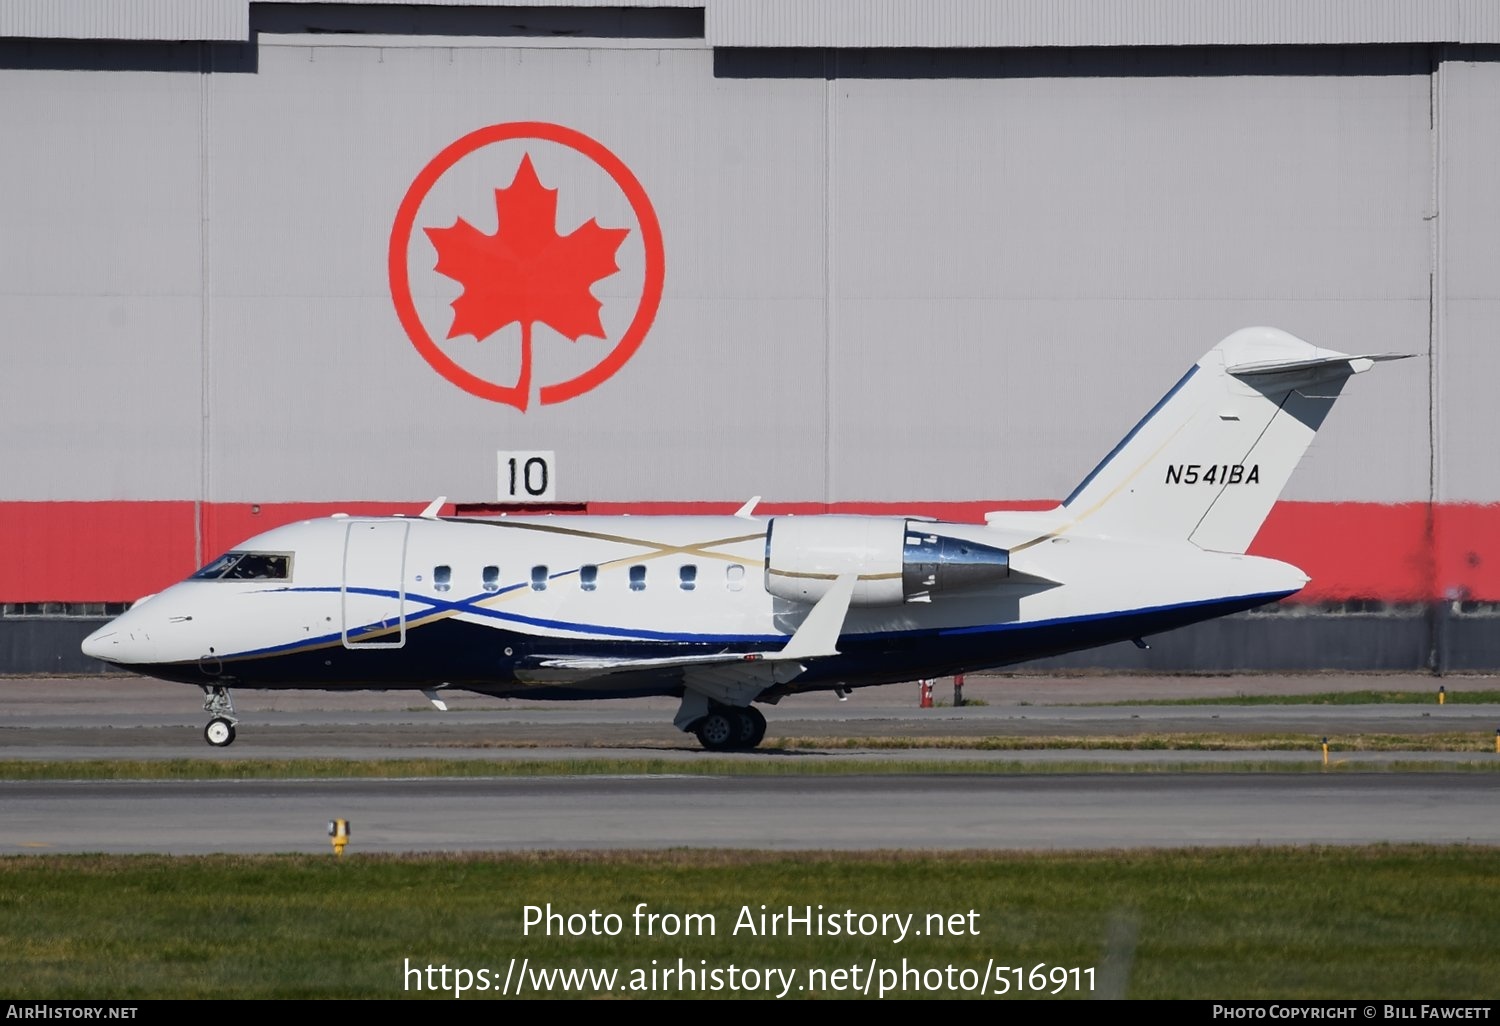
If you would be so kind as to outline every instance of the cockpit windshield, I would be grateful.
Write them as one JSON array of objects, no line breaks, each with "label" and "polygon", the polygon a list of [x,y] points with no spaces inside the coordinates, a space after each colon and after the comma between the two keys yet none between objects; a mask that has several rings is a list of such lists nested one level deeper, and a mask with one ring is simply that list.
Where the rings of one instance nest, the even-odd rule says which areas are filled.
[{"label": "cockpit windshield", "polygon": [[191,579],[200,580],[289,580],[290,574],[291,554],[285,553],[230,552],[221,556],[195,573]]}]

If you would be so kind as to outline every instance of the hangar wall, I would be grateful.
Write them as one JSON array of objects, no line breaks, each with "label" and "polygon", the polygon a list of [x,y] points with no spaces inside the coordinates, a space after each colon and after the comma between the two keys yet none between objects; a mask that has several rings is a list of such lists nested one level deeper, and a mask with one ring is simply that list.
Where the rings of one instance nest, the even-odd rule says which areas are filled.
[{"label": "hangar wall", "polygon": [[[1500,665],[1486,630],[1440,628],[1447,619],[1478,624],[1500,599],[1500,483],[1490,451],[1500,209],[1492,191],[1500,48],[1439,44],[1001,49],[712,48],[687,12],[652,12],[649,37],[611,20],[604,36],[300,34],[284,11],[243,44],[0,40],[0,182],[0,323],[7,327],[0,523],[22,545],[0,567],[0,624],[153,591],[246,535],[307,514],[416,508],[440,493],[467,504],[495,501],[498,450],[555,450],[561,501],[600,510],[731,509],[754,491],[773,508],[923,511],[959,517],[1062,497],[1206,347],[1242,325],[1266,322],[1343,351],[1419,353],[1355,381],[1321,433],[1254,549],[1301,565],[1315,577],[1304,602],[1354,602],[1410,641],[1388,649],[1333,617],[1298,618],[1292,663],[1387,668]],[[413,316],[455,367],[484,380],[513,383],[521,373],[521,324],[451,338],[459,280],[437,272],[439,232],[462,220],[494,233],[496,191],[512,188],[523,155],[556,198],[559,235],[589,221],[624,233],[616,273],[597,280],[603,339],[535,326],[525,411],[468,392],[425,361],[397,312],[392,266],[406,268]],[[476,147],[437,178],[416,207],[408,246],[392,246],[401,205],[443,152],[478,129],[522,123],[556,124],[593,140],[633,174],[661,227],[661,303],[635,354],[592,390],[547,405],[545,387],[586,372],[628,331],[652,268],[645,219],[607,172],[566,144],[528,132]],[[1179,666],[1208,665],[1191,643]],[[28,661],[0,646],[0,669]]]}]

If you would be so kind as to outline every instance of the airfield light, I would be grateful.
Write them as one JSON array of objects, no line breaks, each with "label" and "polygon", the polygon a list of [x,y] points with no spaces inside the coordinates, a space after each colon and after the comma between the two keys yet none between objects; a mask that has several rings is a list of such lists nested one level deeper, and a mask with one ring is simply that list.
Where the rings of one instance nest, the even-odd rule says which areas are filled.
[{"label": "airfield light", "polygon": [[1325,767],[1328,765],[1329,757],[1329,744],[1328,739],[1325,735],[1322,739],[1322,760]]},{"label": "airfield light", "polygon": [[335,819],[328,822],[328,830],[335,856],[341,857],[351,837],[351,830],[349,821],[345,819]]},{"label": "airfield light", "polygon": [[1445,686],[1440,686],[1438,694],[1438,705],[1445,705]]}]

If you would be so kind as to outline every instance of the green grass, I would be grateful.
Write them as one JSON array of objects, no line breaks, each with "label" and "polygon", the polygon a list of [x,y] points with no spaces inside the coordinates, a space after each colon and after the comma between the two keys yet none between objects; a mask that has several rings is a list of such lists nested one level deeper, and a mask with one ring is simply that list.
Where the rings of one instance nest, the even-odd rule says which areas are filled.
[{"label": "green grass", "polygon": [[[1300,751],[1321,752],[1321,737],[1303,733],[1150,733],[1115,735],[872,736],[841,738],[813,737],[790,737],[777,740],[777,746],[795,750],[883,749],[949,749],[995,751],[1057,750],[1172,751]],[[1456,731],[1427,734],[1355,734],[1330,737],[1330,748],[1336,752],[1467,752],[1496,754],[1493,735],[1485,732]]]},{"label": "green grass", "polygon": [[[756,758],[733,760],[708,756],[685,760],[604,757],[574,760],[456,760],[422,759],[360,760],[324,759],[260,760],[90,760],[59,762],[18,760],[0,761],[0,781],[102,780],[169,780],[447,778],[494,778],[554,776],[686,775],[699,776],[820,776],[937,774],[956,775],[1159,773],[1238,773],[1342,771],[1373,772],[1500,772],[1500,757],[1477,750],[1473,760],[1457,761],[1423,760],[1421,750],[1405,750],[1409,757],[1384,763],[1360,763],[1340,761],[1348,749],[1332,748],[1329,767],[1322,766],[1320,747],[1303,744],[1307,759],[1289,762],[1255,759],[1251,750],[1244,759],[1224,762],[1103,762],[1061,759],[1035,763],[1013,759],[909,760],[786,758],[773,751]],[[1079,741],[1072,748],[1091,747]]]},{"label": "green grass", "polygon": [[[1222,705],[1233,706],[1256,705],[1348,705],[1393,704],[1438,705],[1438,693],[1436,689],[1429,691],[1384,691],[1368,690],[1306,694],[1266,694],[1187,698],[1142,699],[1113,702],[1076,703],[1089,706],[1137,706]],[[1446,704],[1500,704],[1500,691],[1494,690],[1446,691]]]},{"label": "green grass", "polygon": [[[740,852],[375,856],[25,856],[0,858],[0,974],[8,998],[327,998],[436,996],[402,989],[406,963],[504,972],[513,956],[534,966],[629,970],[678,963],[805,970],[869,965],[984,969],[988,965],[1094,967],[1096,983],[1117,977],[1132,998],[1406,998],[1493,999],[1500,961],[1500,849],[1380,845],[1367,848],[1259,849],[1037,854],[748,853]],[[744,906],[757,913],[763,903],[771,910],[822,904],[827,911],[961,914],[976,911],[978,935],[881,938],[754,936],[730,932]],[[620,913],[625,931],[618,937],[522,935],[523,906],[551,904],[556,911]],[[634,936],[629,913],[642,901],[656,912],[711,913],[718,927],[713,937]]]}]

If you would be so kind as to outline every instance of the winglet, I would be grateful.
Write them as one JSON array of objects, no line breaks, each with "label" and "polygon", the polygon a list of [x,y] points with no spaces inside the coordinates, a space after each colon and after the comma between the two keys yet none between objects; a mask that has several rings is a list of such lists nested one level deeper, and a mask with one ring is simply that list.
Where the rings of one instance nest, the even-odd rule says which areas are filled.
[{"label": "winglet", "polygon": [[419,515],[419,518],[437,520],[442,507],[447,503],[447,496],[439,496],[430,503]]},{"label": "winglet", "polygon": [[839,654],[837,644],[851,601],[857,577],[854,573],[840,576],[812,609],[784,648],[774,655],[774,659],[809,659]]},{"label": "winglet", "polygon": [[761,496],[757,495],[752,497],[735,512],[734,516],[738,518],[751,519],[754,508],[758,505],[761,500]]}]

